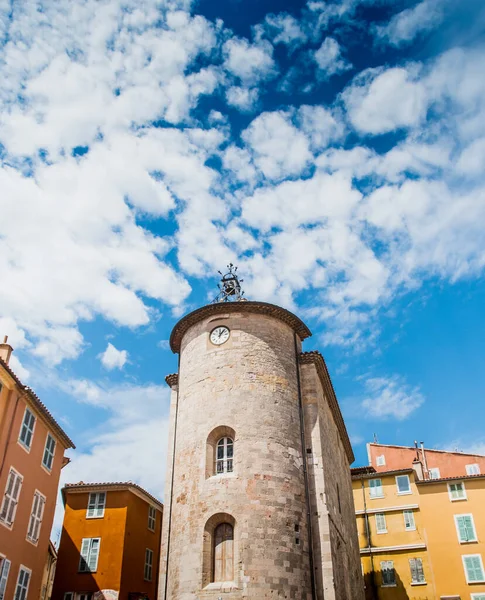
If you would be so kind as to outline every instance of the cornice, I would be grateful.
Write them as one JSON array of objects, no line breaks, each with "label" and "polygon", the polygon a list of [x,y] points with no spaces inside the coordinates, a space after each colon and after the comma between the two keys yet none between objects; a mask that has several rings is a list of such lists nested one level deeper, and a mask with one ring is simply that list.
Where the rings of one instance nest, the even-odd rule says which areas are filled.
[{"label": "cornice", "polygon": [[136,483],[128,482],[115,482],[93,483],[85,483],[82,482],[74,484],[66,484],[61,490],[64,503],[65,505],[65,496],[69,493],[83,493],[103,491],[129,491],[140,497],[150,504],[155,504],[159,510],[163,511],[163,503],[156,498]]},{"label": "cornice", "polygon": [[350,464],[355,460],[354,454],[352,448],[348,434],[342,415],[330,377],[323,357],[320,352],[315,351],[301,353],[299,359],[300,364],[314,364],[316,368],[323,389],[328,399],[330,408],[334,417],[338,429]]},{"label": "cornice", "polygon": [[165,380],[168,386],[172,389],[178,385],[178,373],[172,373],[174,374],[170,374],[165,377]]},{"label": "cornice", "polygon": [[215,315],[240,312],[258,314],[269,316],[276,318],[290,326],[298,335],[302,341],[312,335],[310,330],[301,319],[289,311],[281,307],[269,303],[250,301],[242,301],[238,302],[230,302],[210,304],[202,307],[184,316],[173,328],[170,338],[170,346],[173,353],[179,353],[182,339],[188,329],[198,322],[208,317]]}]

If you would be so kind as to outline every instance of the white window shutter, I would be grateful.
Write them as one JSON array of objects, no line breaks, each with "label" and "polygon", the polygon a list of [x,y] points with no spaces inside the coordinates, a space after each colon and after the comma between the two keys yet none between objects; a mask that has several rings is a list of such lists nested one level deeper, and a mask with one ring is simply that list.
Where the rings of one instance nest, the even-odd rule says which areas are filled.
[{"label": "white window shutter", "polygon": [[99,538],[95,538],[91,540],[91,546],[89,555],[88,566],[90,571],[92,572],[96,571],[97,567],[99,552],[99,548],[100,542]]},{"label": "white window shutter", "polygon": [[0,600],[4,600],[5,592],[11,563],[8,559],[4,559],[1,565],[0,570]]},{"label": "white window shutter", "polygon": [[81,551],[81,555],[80,562],[79,571],[83,572],[88,570],[88,562],[90,550],[91,538],[85,538],[82,540]]}]

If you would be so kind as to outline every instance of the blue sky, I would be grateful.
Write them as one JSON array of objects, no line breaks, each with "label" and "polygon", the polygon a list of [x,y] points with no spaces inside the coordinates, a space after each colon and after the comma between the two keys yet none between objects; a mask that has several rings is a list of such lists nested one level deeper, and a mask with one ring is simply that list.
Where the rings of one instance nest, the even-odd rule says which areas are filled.
[{"label": "blue sky", "polygon": [[134,480],[158,496],[163,496],[168,403],[165,375],[177,369],[166,340],[179,316],[211,300],[216,293],[217,271],[231,261],[239,265],[248,298],[281,304],[300,315],[314,332],[304,349],[320,349],[326,358],[360,465],[366,462],[365,443],[376,434],[382,443],[408,444],[422,440],[430,447],[485,451],[484,421],[485,181],[485,8],[480,0],[343,0],[339,2],[172,0],[58,0],[54,2],[0,2],[0,290],[0,334],[8,333],[15,350],[12,366],[39,394],[78,445],[62,480]]}]

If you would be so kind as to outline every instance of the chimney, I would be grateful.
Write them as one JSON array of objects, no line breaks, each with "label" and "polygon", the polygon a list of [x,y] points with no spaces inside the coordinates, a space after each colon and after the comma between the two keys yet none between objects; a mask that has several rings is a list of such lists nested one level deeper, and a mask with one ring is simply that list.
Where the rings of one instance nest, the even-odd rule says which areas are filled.
[{"label": "chimney", "polygon": [[412,467],[415,473],[415,476],[418,481],[420,481],[424,479],[423,466],[420,460],[416,459],[414,461],[413,459]]},{"label": "chimney", "polygon": [[421,454],[422,456],[422,464],[424,468],[424,472],[427,478],[429,478],[429,474],[426,457],[425,452],[424,443],[422,440],[420,443]]},{"label": "chimney", "polygon": [[8,343],[8,337],[6,334],[4,337],[3,343],[0,344],[0,357],[8,366],[10,358],[10,357],[13,350],[12,346]]}]

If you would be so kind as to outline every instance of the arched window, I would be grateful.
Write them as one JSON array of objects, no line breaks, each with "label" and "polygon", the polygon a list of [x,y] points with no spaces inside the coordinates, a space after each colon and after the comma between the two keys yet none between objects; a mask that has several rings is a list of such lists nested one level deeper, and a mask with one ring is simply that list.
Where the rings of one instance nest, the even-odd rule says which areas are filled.
[{"label": "arched window", "polygon": [[213,575],[212,582],[226,582],[233,581],[234,577],[234,537],[233,526],[228,523],[221,523],[215,528],[214,533],[213,563],[212,568]]},{"label": "arched window", "polygon": [[216,461],[215,470],[216,474],[228,473],[233,471],[233,458],[234,446],[233,439],[229,437],[223,437],[218,441],[216,449]]}]

